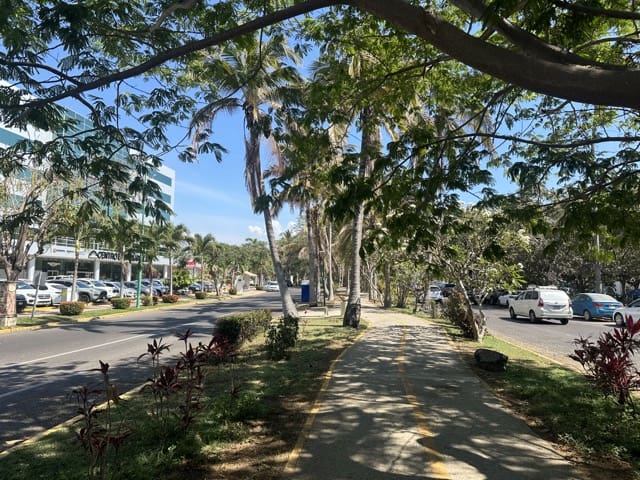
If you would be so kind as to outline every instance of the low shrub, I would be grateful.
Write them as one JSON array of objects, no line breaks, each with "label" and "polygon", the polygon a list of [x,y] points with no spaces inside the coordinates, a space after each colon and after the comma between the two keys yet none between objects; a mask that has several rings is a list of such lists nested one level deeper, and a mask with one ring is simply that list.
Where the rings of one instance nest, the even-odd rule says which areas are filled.
[{"label": "low shrub", "polygon": [[471,323],[474,321],[473,317],[470,318],[470,313],[468,307],[468,301],[462,293],[454,290],[449,296],[443,311],[443,316],[453,324],[457,326],[462,330],[463,334],[466,338],[473,338],[473,327]]},{"label": "low shrub", "polygon": [[219,319],[216,323],[214,334],[219,336],[226,341],[233,345],[236,345],[244,341],[250,341],[255,338],[260,330],[266,330],[271,322],[272,315],[270,310],[256,310],[253,311],[230,315]]},{"label": "low shrub", "polygon": [[162,302],[165,303],[177,303],[179,299],[179,296],[175,294],[167,294],[162,296]]},{"label": "low shrub", "polygon": [[197,291],[196,293],[195,291],[195,298],[198,299],[205,299],[207,296],[206,292]]},{"label": "low shrub", "polygon": [[297,318],[288,316],[281,319],[276,322],[272,322],[266,334],[265,348],[269,359],[278,360],[289,357],[288,351],[295,346],[297,339],[299,327]]},{"label": "low shrub", "polygon": [[237,289],[233,287],[231,287],[230,289],[229,287],[228,293],[231,295],[236,295],[237,293]]},{"label": "low shrub", "polygon": [[131,303],[131,299],[122,297],[123,298],[117,297],[119,298],[113,298],[111,299],[111,303],[114,309],[127,309],[130,307]]},{"label": "low shrub", "polygon": [[158,298],[159,297],[155,296],[146,295],[142,297],[141,302],[143,306],[147,306],[156,305],[158,302]]},{"label": "low shrub", "polygon": [[65,315],[70,316],[82,314],[84,310],[85,306],[85,302],[75,301],[69,301],[67,302],[61,302],[59,306],[61,315]]},{"label": "low shrub", "polygon": [[640,321],[634,322],[630,315],[626,321],[626,328],[603,332],[595,342],[590,339],[581,337],[574,340],[574,344],[578,347],[570,357],[580,363],[585,371],[587,377],[599,391],[605,395],[615,398],[620,405],[634,404],[632,393],[640,390],[640,375],[634,362],[634,353],[640,349],[640,340],[635,336],[640,334]]}]

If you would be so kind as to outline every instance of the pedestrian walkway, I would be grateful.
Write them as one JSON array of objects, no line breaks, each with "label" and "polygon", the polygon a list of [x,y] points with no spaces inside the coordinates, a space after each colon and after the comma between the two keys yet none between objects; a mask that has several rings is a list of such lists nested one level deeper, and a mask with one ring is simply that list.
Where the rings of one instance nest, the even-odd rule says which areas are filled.
[{"label": "pedestrian walkway", "polygon": [[362,316],[371,324],[366,334],[342,356],[336,364],[326,390],[322,393],[299,444],[291,455],[286,468],[287,478],[295,480],[340,480],[344,479],[381,480],[420,479],[509,480],[520,479],[565,480],[584,478],[572,465],[555,451],[554,446],[535,435],[524,422],[512,414],[473,373],[456,352],[440,327],[412,316],[363,306]]}]

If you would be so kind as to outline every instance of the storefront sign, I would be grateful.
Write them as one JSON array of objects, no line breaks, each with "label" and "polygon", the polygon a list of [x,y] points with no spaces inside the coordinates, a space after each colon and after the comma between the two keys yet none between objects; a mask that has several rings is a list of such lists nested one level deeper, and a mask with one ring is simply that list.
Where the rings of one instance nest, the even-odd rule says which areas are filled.
[{"label": "storefront sign", "polygon": [[88,258],[97,258],[101,260],[107,260],[120,261],[120,254],[116,252],[106,251],[101,251],[93,250],[88,253]]}]

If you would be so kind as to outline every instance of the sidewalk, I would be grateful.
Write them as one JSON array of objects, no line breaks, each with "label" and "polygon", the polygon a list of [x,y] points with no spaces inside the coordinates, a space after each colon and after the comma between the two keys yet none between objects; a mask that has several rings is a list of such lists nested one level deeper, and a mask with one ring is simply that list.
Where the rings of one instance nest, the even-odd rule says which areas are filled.
[{"label": "sidewalk", "polygon": [[342,356],[335,366],[327,388],[322,394],[298,446],[291,455],[286,470],[287,478],[295,480],[354,479],[381,480],[420,479],[509,480],[520,479],[565,480],[584,478],[577,470],[554,450],[554,446],[536,436],[523,421],[511,414],[462,361],[439,327],[412,316],[363,306],[362,315],[371,325],[364,336]]}]

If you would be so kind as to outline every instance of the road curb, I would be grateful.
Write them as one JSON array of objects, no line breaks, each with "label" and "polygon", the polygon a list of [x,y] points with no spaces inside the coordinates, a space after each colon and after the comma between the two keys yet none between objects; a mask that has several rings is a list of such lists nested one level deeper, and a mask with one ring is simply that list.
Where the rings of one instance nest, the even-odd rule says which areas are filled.
[{"label": "road curb", "polygon": [[15,333],[23,331],[32,331],[47,328],[55,328],[64,325],[68,325],[78,323],[88,323],[95,320],[110,317],[116,317],[128,314],[133,314],[147,312],[151,312],[155,310],[174,308],[184,308],[195,305],[199,305],[231,300],[248,296],[255,295],[261,291],[252,292],[241,295],[227,296],[223,298],[199,299],[194,299],[192,301],[181,303],[163,303],[152,310],[138,310],[134,308],[124,309],[118,312],[110,313],[84,318],[63,322],[53,321],[37,325],[19,326],[14,326],[0,329],[0,335]]}]

